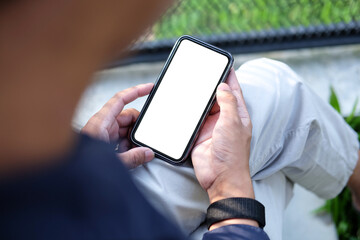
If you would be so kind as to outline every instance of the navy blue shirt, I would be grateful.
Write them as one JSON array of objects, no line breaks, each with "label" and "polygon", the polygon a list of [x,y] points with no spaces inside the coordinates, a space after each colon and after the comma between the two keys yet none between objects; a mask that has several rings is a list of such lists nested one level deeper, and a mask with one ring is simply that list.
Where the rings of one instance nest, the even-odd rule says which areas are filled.
[{"label": "navy blue shirt", "polygon": [[[79,136],[78,144],[72,152],[58,160],[58,164],[47,169],[18,178],[2,180],[0,184],[0,239],[135,239],[182,239],[186,238],[180,230],[153,208],[135,186],[127,170],[113,152],[114,146],[92,139],[86,136]],[[244,225],[232,225],[219,228],[204,235],[204,239],[269,239],[262,229]]]}]

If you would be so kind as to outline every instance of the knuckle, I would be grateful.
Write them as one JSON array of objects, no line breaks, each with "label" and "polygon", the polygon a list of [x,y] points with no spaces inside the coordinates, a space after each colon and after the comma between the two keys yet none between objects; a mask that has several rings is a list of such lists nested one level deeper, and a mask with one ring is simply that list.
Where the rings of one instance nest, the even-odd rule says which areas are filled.
[{"label": "knuckle", "polygon": [[121,156],[120,157],[125,164],[126,165],[130,168],[134,168],[135,166],[135,165],[134,161],[135,163],[134,156],[130,153],[131,154],[127,153],[123,153],[119,155]]},{"label": "knuckle", "polygon": [[227,92],[225,98],[226,96],[226,101],[232,105],[237,105],[237,99],[235,95],[233,93],[229,92]]},{"label": "knuckle", "polygon": [[124,94],[123,92],[125,91],[119,91],[121,92],[117,92],[114,96],[115,99],[122,99]]},{"label": "knuckle", "polygon": [[138,110],[134,108],[130,108],[131,111],[136,113],[140,113],[139,112]]},{"label": "knuckle", "polygon": [[99,111],[95,113],[89,120],[89,122],[92,121],[96,121],[101,118],[101,114],[102,116],[101,111]]},{"label": "knuckle", "polygon": [[123,111],[130,115],[138,115],[139,113],[139,111],[134,108],[130,108]]},{"label": "knuckle", "polygon": [[111,99],[107,102],[106,102],[100,111],[101,112],[105,112],[103,111],[107,112],[111,107],[116,100],[116,99],[113,98]]},{"label": "knuckle", "polygon": [[92,126],[92,128],[99,128],[101,124],[102,121],[101,116],[99,113],[95,113],[92,118],[90,118],[86,125],[85,126],[85,127]]},{"label": "knuckle", "polygon": [[130,109],[124,109],[126,110],[122,110],[120,113],[120,116],[123,117],[130,115],[131,113]]},{"label": "knuckle", "polygon": [[231,101],[237,101],[236,96],[231,92],[229,92],[227,97],[229,97],[227,98]]},{"label": "knuckle", "polygon": [[138,85],[131,87],[127,89],[126,90],[126,91],[131,92],[137,92],[139,90],[140,86],[141,85]]},{"label": "knuckle", "polygon": [[141,164],[143,156],[142,152],[138,151],[134,151],[131,155],[132,155],[132,157],[131,161],[133,166],[135,167]]}]

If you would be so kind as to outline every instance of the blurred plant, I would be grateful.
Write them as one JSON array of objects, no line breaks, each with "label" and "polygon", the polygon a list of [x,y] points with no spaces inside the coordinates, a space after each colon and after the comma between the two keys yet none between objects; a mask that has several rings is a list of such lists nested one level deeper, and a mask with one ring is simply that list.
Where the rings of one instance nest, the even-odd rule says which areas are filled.
[{"label": "blurred plant", "polygon": [[256,31],[270,30],[284,28],[290,29],[294,27],[303,27],[354,22],[360,21],[360,0],[274,0],[270,1],[266,0],[183,0],[176,3],[168,12],[165,17],[152,28],[152,37],[158,40],[163,39],[176,38],[184,34],[188,34],[196,36],[230,33],[242,33]]},{"label": "blurred plant", "polygon": [[[340,240],[360,240],[360,214],[353,208],[350,190],[346,186],[341,193],[335,198],[327,201],[324,205],[315,211],[317,213],[322,213],[326,212],[331,215],[337,230],[338,235]],[[358,99],[356,99],[351,112],[349,116],[345,118],[346,122],[357,132],[360,140],[360,115],[356,114]],[[329,101],[331,105],[337,111],[341,114],[341,110],[339,102],[333,86],[330,89],[331,92]]]}]

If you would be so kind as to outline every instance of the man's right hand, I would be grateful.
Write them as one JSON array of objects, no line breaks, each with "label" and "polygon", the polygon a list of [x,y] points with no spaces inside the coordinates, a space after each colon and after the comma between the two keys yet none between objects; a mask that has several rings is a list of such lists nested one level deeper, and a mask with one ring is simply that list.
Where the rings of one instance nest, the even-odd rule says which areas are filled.
[{"label": "man's right hand", "polygon": [[[232,68],[226,83],[220,84],[216,92],[217,103],[213,108],[202,129],[191,154],[193,164],[196,176],[200,184],[207,192],[211,203],[223,199],[233,197],[239,197],[254,198],[254,193],[250,176],[249,165],[250,146],[252,133],[252,125],[250,119],[237,78]],[[244,220],[244,224],[257,225],[256,221]]]}]

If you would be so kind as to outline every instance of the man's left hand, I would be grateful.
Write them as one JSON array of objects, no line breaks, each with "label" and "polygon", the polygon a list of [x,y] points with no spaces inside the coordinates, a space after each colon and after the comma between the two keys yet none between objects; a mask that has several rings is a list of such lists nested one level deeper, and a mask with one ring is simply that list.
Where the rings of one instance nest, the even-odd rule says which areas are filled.
[{"label": "man's left hand", "polygon": [[92,117],[82,129],[81,132],[95,138],[99,139],[108,143],[113,142],[118,142],[119,146],[119,151],[118,155],[124,164],[130,168],[134,168],[142,164],[150,161],[154,158],[154,154],[151,149],[144,147],[134,147],[131,143],[128,137],[131,129],[140,113],[135,109],[129,109],[123,110],[124,106],[142,96],[148,95],[153,87],[153,83],[149,83],[147,84],[142,84],[122,91],[117,93]]}]

